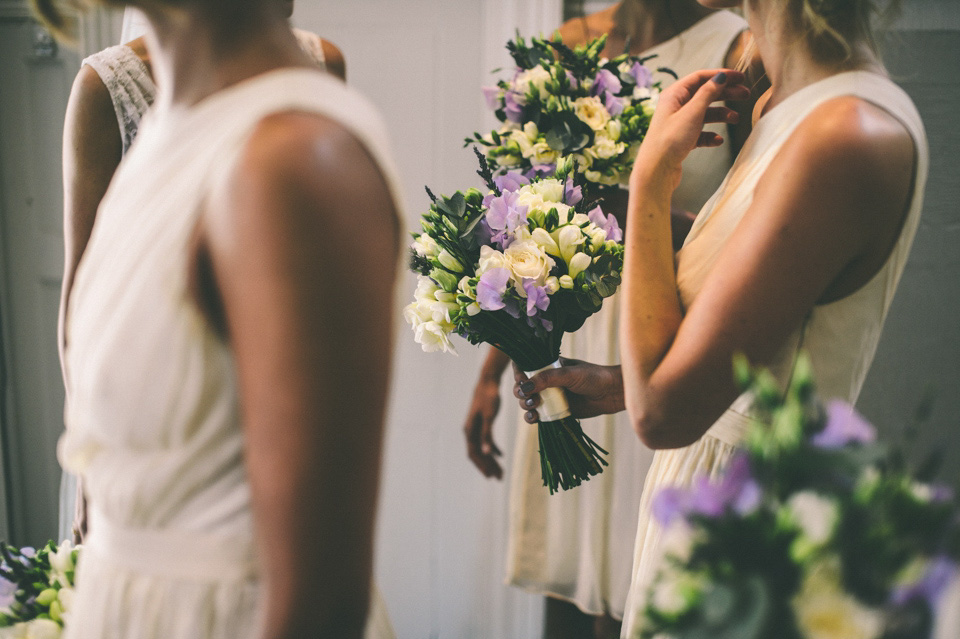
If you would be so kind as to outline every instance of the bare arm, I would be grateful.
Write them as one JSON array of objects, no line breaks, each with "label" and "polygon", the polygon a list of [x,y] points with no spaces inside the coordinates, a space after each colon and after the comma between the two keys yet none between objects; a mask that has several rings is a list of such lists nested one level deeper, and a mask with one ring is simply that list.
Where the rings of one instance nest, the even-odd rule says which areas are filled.
[{"label": "bare arm", "polygon": [[500,403],[500,385],[503,373],[511,361],[501,350],[491,346],[484,361],[474,391],[463,428],[467,444],[468,457],[485,477],[502,479],[503,469],[497,458],[503,454],[495,443],[492,432],[494,421],[499,411]]},{"label": "bare arm", "polygon": [[64,326],[65,314],[76,269],[84,252],[92,231],[98,206],[121,159],[122,143],[118,122],[109,93],[97,73],[90,66],[83,66],[72,87],[65,118],[63,148],[64,212],[64,237],[65,253],[59,321],[59,341],[61,352],[65,344]]},{"label": "bare arm", "polygon": [[699,135],[705,114],[721,114],[708,108],[713,101],[729,97],[730,85],[742,79],[731,73],[727,84],[708,79],[712,73],[704,72],[677,85],[660,109],[638,158],[631,180],[630,224],[627,229],[621,333],[625,403],[640,437],[654,449],[686,446],[699,438],[737,395],[730,368],[733,354],[742,350],[752,361],[767,363],[816,303],[837,299],[857,289],[882,265],[898,232],[905,209],[913,160],[913,145],[902,126],[880,110],[851,97],[826,102],[804,121],[768,168],[755,193],[753,203],[725,247],[693,305],[682,315],[669,246],[668,207],[670,193],[679,175],[679,163],[698,141],[709,146],[716,142]]},{"label": "bare arm", "polygon": [[360,143],[338,125],[317,115],[290,113],[271,116],[259,125],[226,190],[210,203],[201,237],[207,247],[238,370],[258,547],[264,559],[268,638],[307,637],[360,638],[363,631],[370,589],[374,516],[381,457],[382,433],[392,349],[393,292],[399,244],[398,226],[391,197],[379,169]]}]

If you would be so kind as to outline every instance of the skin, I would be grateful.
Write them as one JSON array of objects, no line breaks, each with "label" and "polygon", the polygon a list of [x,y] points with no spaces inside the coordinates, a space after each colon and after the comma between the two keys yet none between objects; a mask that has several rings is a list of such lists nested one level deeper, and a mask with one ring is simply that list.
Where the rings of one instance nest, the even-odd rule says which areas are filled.
[{"label": "skin", "polygon": [[[398,217],[382,174],[364,147],[338,123],[316,114],[291,111],[270,115],[256,126],[223,190],[213,194],[203,210],[186,266],[197,305],[233,351],[237,368],[257,547],[262,561],[267,637],[274,639],[300,637],[361,638],[369,603],[373,530],[392,339],[392,294],[399,243]],[[240,3],[228,18],[217,12],[217,3],[200,0],[185,3],[142,5],[151,26],[147,36],[157,80],[168,88],[163,97],[177,108],[188,107],[227,87],[278,68],[309,67],[275,1],[255,0]],[[331,242],[329,228],[380,228],[361,243]]]},{"label": "skin", "polygon": [[[463,427],[469,459],[486,478],[502,479],[503,469],[499,458],[503,455],[493,438],[493,425],[501,404],[500,383],[504,372],[510,363],[509,357],[491,346],[482,365]],[[705,7],[693,0],[670,0],[669,4],[663,0],[633,0],[636,12],[635,36],[631,40],[630,53],[639,54],[675,36],[712,12],[715,7]],[[609,35],[604,55],[611,58],[625,51],[626,37],[617,26],[615,17],[619,4],[581,18],[572,19],[560,27],[559,32],[568,47],[583,44],[604,34]],[[728,116],[729,145],[733,158],[737,154],[750,130],[750,118],[753,102],[749,100],[740,100],[729,104],[737,114]],[[673,245],[678,249],[692,224],[693,214],[674,210],[671,217]],[[732,67],[737,65],[743,56],[748,39],[745,34],[735,40],[726,57],[726,64]],[[762,76],[762,68],[757,63],[750,74],[758,78]]]},{"label": "skin", "polygon": [[[91,66],[84,66],[80,70],[71,90],[65,118],[63,146],[64,204],[64,244],[65,254],[58,327],[61,361],[66,342],[64,323],[75,274],[93,230],[98,207],[121,160],[122,154],[122,140],[110,94],[97,72]],[[345,81],[345,60],[339,48],[324,39],[322,45],[328,71]],[[144,64],[153,79],[153,71],[145,35],[125,43]],[[82,490],[78,485],[78,506],[74,528],[75,542],[80,543],[86,530],[86,518]],[[283,14],[288,18],[292,15],[293,5],[291,1],[280,3]]]},{"label": "skin", "polygon": [[[621,386],[610,368],[583,364],[529,379],[517,372],[515,392],[524,406],[538,405],[538,391],[554,385],[582,395],[577,402],[586,415],[627,410],[639,438],[652,448],[684,447],[698,440],[738,395],[730,365],[734,352],[744,352],[753,362],[767,363],[815,306],[842,299],[866,283],[883,265],[898,236],[907,208],[915,162],[915,148],[907,130],[890,114],[856,97],[842,97],[825,102],[800,124],[761,178],[752,204],[725,247],[693,305],[683,314],[678,297],[669,234],[669,198],[680,177],[682,159],[696,146],[716,146],[715,135],[702,133],[702,124],[724,116],[715,102],[744,94],[742,75],[725,69],[690,75],[665,92],[632,172],[621,328]],[[750,25],[773,87],[756,111],[760,117],[799,89],[843,70],[860,69],[883,72],[870,49],[857,42],[851,61],[831,66],[817,63],[787,23],[785,15],[765,0],[751,2]]]}]

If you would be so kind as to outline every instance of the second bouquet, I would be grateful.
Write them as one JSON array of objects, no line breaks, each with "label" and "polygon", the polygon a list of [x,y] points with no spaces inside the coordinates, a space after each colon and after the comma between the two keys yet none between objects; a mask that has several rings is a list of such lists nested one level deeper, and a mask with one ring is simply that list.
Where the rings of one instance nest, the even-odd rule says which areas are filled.
[{"label": "second bouquet", "polygon": [[[411,267],[419,275],[415,299],[403,313],[425,351],[454,352],[450,334],[456,333],[474,344],[489,343],[501,350],[528,374],[558,366],[562,334],[578,330],[589,316],[600,310],[604,299],[614,294],[620,284],[623,261],[622,232],[614,216],[605,214],[599,204],[587,209],[571,159],[561,160],[553,176],[528,178],[515,171],[494,178],[481,155],[481,174],[491,192],[485,195],[474,188],[445,198],[430,195],[433,202],[421,220],[422,232],[416,233],[411,249]],[[564,394],[557,388],[541,393],[539,436],[542,478],[551,493],[575,487],[603,470],[605,452],[583,432],[578,421],[572,417]]]}]

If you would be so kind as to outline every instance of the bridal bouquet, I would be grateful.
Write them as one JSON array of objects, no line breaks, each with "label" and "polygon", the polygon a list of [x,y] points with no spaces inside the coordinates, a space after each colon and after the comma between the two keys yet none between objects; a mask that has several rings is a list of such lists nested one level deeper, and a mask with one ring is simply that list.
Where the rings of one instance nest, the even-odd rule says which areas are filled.
[{"label": "bridal bouquet", "polygon": [[521,38],[508,42],[507,47],[517,65],[513,79],[500,81],[497,86],[484,89],[486,99],[503,126],[485,136],[477,133],[465,142],[485,146],[487,158],[498,174],[515,168],[527,175],[552,173],[559,158],[572,156],[588,182],[603,185],[626,183],[640,143],[647,131],[660,90],[660,83],[654,81],[653,73],[644,64],[647,59],[624,54],[610,60],[599,57],[606,43],[606,35],[573,50],[561,43],[558,36],[553,40],[532,38],[529,45]]},{"label": "bridal bouquet", "polygon": [[877,443],[874,428],[842,401],[820,406],[815,400],[808,364],[801,361],[785,399],[763,373],[755,380],[745,364],[739,366],[741,380],[752,380],[766,426],[757,425],[750,434],[744,451],[733,459],[725,475],[717,481],[703,479],[689,490],[665,489],[654,500],[654,514],[666,529],[667,557],[647,600],[641,638],[739,637],[749,639],[929,639],[942,594],[956,571],[960,550],[960,522],[952,490],[929,482],[926,471],[912,476],[901,456]]},{"label": "bridal bouquet", "polygon": [[[424,351],[454,351],[449,335],[456,333],[473,344],[488,342],[503,351],[528,375],[558,365],[562,333],[577,330],[619,286],[623,259],[622,233],[614,217],[606,215],[599,206],[587,210],[570,160],[561,160],[554,177],[526,177],[515,171],[495,178],[479,152],[480,172],[491,192],[485,196],[475,188],[438,198],[428,191],[433,202],[421,219],[422,231],[416,234],[411,250],[411,268],[420,275],[414,301],[403,312]],[[569,489],[601,471],[605,452],[584,434],[577,420],[572,418],[562,391],[555,388],[541,394],[539,434],[542,478],[552,494],[559,488]]]},{"label": "bridal bouquet", "polygon": [[51,541],[37,551],[31,548],[17,549],[0,541],[0,639],[56,639],[60,637],[65,617],[69,614],[74,592],[74,572],[81,546],[73,547],[70,541],[65,541],[58,546]]}]

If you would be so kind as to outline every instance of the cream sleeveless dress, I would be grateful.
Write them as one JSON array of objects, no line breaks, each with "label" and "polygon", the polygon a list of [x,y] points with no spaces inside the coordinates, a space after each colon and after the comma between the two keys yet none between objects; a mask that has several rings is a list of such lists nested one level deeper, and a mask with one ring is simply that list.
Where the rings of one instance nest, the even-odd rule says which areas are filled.
[{"label": "cream sleeveless dress", "polygon": [[[583,429],[609,453],[609,467],[577,488],[550,496],[541,479],[536,428],[519,419],[511,482],[507,582],[528,590],[571,601],[586,613],[597,615],[607,613],[621,619],[630,582],[630,569],[637,511],[644,480],[654,453],[641,445],[624,413],[582,421]],[[721,67],[735,38],[747,27],[740,17],[724,10],[705,17],[688,30],[642,54],[659,56],[647,64],[672,68],[680,77],[699,69]],[[619,316],[619,295],[613,296],[578,332],[564,336],[563,355],[600,364],[619,364],[618,320]],[[717,188],[732,163],[726,142],[722,148],[697,150],[684,163],[683,180],[674,199],[675,206],[696,212]],[[722,124],[715,129],[723,134]]]},{"label": "cream sleeveless dress", "polygon": [[[919,221],[929,161],[929,153],[923,125],[911,99],[889,79],[877,74],[859,71],[838,74],[803,88],[761,117],[721,187],[700,212],[682,250],[677,254],[677,280],[682,305],[689,309],[727,241],[751,203],[756,186],[778,152],[804,118],[825,101],[842,96],[856,96],[887,111],[904,125],[913,139],[917,155],[915,179],[909,207],[901,233],[886,263],[865,285],[845,298],[813,308],[800,329],[787,341],[770,370],[785,389],[798,351],[803,348],[809,355],[820,395],[855,403],[875,353],[886,314],[903,271]],[[651,516],[651,503],[658,490],[666,486],[687,486],[700,475],[715,476],[723,469],[743,437],[749,422],[750,396],[746,394],[737,399],[699,441],[686,448],[656,452],[640,505],[632,581],[622,637],[633,638],[639,629],[648,591],[662,557],[662,528]]]},{"label": "cream sleeveless dress", "polygon": [[[81,64],[91,67],[98,75],[109,93],[117,119],[122,141],[122,156],[126,154],[137,134],[140,122],[156,97],[157,89],[148,68],[129,46],[123,44],[109,47],[84,59]],[[72,539],[74,522],[77,518],[78,486],[75,476],[65,472],[61,478],[59,509],[59,540]],[[315,34],[298,29],[292,29],[302,50],[312,58],[320,69],[326,68],[321,38]],[[124,14],[125,31],[129,20],[138,20],[128,7]],[[138,24],[136,28],[142,32],[147,26]]]},{"label": "cream sleeveless dress", "polygon": [[[64,468],[81,476],[89,501],[90,527],[77,577],[76,598],[65,635],[68,639],[259,639],[262,604],[250,492],[243,456],[244,441],[235,368],[230,347],[212,332],[188,294],[187,259],[191,237],[208,194],[222,185],[255,125],[270,113],[294,110],[321,114],[340,123],[361,141],[383,171],[399,211],[400,193],[381,117],[365,99],[323,72],[289,68],[263,74],[221,91],[188,108],[155,107],[143,120],[140,132],[102,201],[93,234],[77,273],[67,320],[66,378],[70,400],[58,453]],[[375,597],[367,637],[387,639],[394,636],[381,601]]]}]

